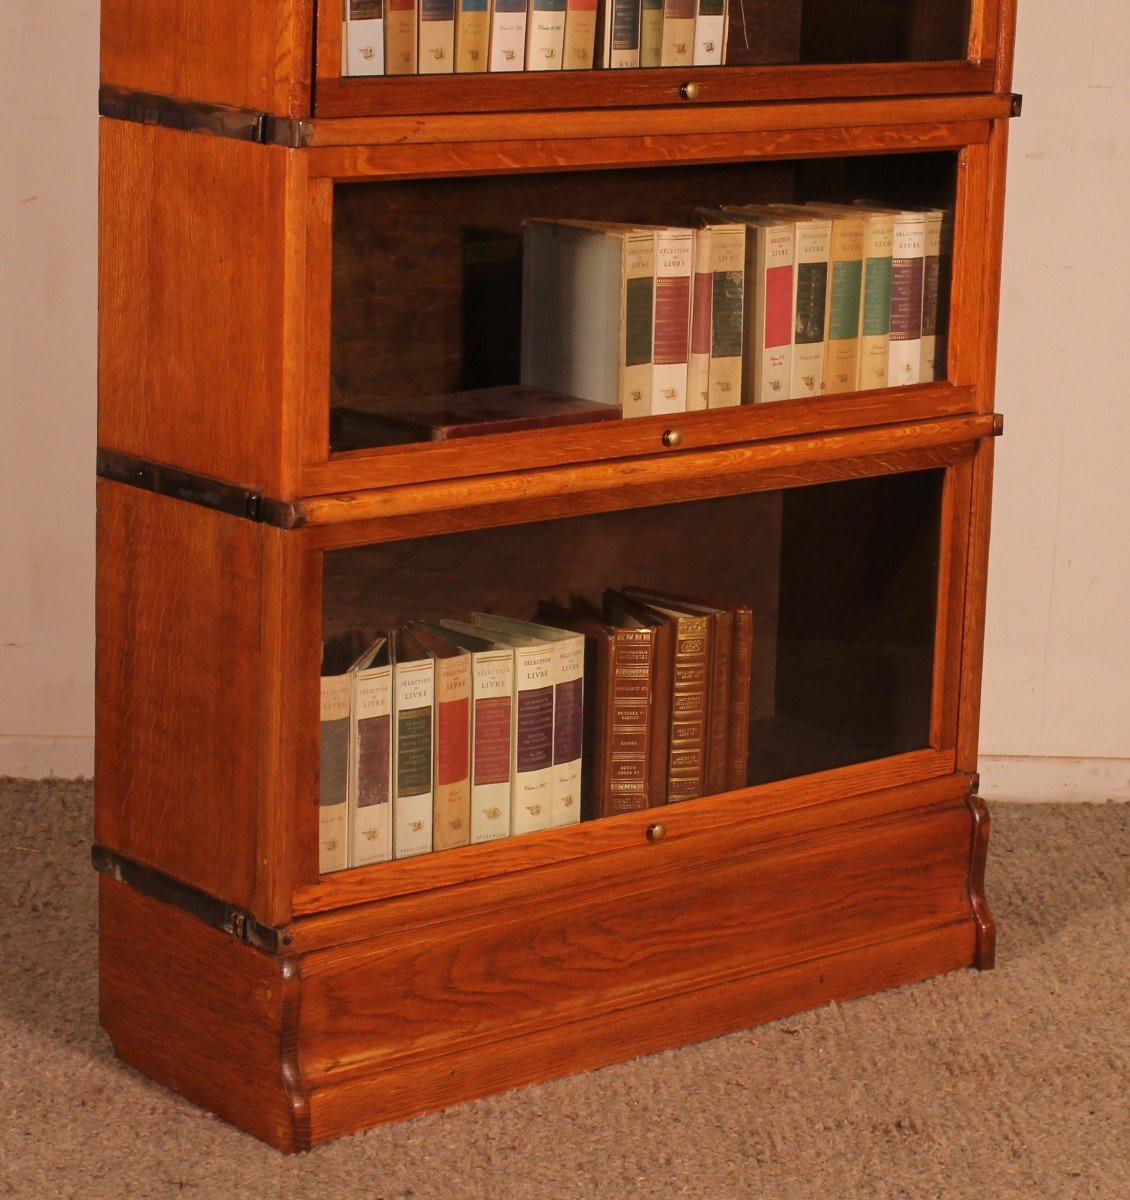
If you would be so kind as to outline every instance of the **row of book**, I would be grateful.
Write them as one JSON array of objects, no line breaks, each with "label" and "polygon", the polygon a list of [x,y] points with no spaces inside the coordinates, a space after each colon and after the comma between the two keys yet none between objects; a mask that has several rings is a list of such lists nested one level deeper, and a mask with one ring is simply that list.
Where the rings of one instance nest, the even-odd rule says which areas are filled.
[{"label": "row of book", "polygon": [[652,227],[613,222],[532,219],[524,223],[521,384],[620,408],[624,417],[655,415],[929,382],[945,372],[949,224],[946,212],[813,203],[808,205],[750,205],[696,210],[697,227]]},{"label": "row of book", "polygon": [[727,0],[350,0],[344,0],[342,73],[347,76],[501,72],[724,65],[729,25]]},{"label": "row of book", "polygon": [[413,622],[385,631],[343,672],[321,676],[320,871],[325,873],[543,830],[737,788],[746,782],[752,626],[751,610],[627,587],[604,594],[602,611],[542,603],[533,622],[474,612],[469,621]]}]

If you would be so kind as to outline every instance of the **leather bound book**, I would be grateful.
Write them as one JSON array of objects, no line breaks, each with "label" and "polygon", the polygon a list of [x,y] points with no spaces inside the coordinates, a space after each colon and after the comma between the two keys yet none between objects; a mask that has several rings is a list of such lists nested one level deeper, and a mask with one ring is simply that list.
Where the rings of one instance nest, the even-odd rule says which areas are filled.
[{"label": "leather bound book", "polygon": [[431,852],[433,841],[434,660],[410,633],[402,629],[389,631],[393,666],[393,857],[398,859]]},{"label": "leather bound book", "polygon": [[585,671],[591,695],[585,707],[585,754],[582,781],[586,817],[598,818],[649,808],[650,798],[654,632],[651,628],[617,627],[593,615],[542,603],[537,614],[542,621],[585,636]]},{"label": "leather bound book", "polygon": [[650,591],[639,588],[624,588],[627,594],[667,614],[684,615],[705,620],[709,625],[709,644],[707,668],[704,794],[715,794],[726,790],[730,717],[733,635],[736,609],[732,606],[716,605],[697,598]]},{"label": "leather bound book", "polygon": [[735,606],[733,610],[734,617],[731,659],[731,688],[729,704],[729,728],[727,742],[726,790],[734,790],[747,786],[753,635],[753,611],[747,606]]}]

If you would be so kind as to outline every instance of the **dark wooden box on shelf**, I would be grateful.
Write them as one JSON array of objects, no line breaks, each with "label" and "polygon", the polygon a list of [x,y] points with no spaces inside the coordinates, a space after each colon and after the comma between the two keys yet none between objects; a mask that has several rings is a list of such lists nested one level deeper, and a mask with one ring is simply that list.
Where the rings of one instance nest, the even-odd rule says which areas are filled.
[{"label": "dark wooden box on shelf", "polygon": [[[874,61],[827,62],[830,24],[849,9],[862,33],[892,7],[808,0],[793,31],[798,61],[783,65],[456,78],[341,79],[339,3],[263,0],[217,8],[200,0],[103,0],[100,251],[97,845],[101,1019],[122,1059],[282,1150],[298,1150],[358,1129],[971,965],[992,965],[994,929],[981,890],[989,824],[976,792],[976,744],[993,446],[996,319],[1014,0],[972,0],[963,56],[938,5],[912,3]],[[697,202],[809,198],[852,185],[893,201],[952,205],[955,239],[946,380],[908,388],[386,449],[334,451],[329,430],[335,409],[500,382],[514,359],[515,312],[494,356],[467,350],[463,231],[512,245],[525,215],[583,215],[669,221]],[[322,639],[356,625],[486,607],[528,616],[537,600],[645,580],[755,603],[760,635],[749,787],[664,808],[318,877],[319,670]],[[835,737],[803,733],[813,710],[827,714]],[[863,34],[840,57],[866,60]]]}]

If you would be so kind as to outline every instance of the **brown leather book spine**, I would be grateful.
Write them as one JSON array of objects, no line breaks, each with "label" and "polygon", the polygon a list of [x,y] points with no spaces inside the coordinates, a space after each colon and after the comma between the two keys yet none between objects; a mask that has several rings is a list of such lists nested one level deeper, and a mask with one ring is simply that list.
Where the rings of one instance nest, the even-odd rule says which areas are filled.
[{"label": "brown leather book spine", "polygon": [[729,729],[729,710],[731,689],[733,614],[732,610],[722,610],[712,617],[712,649],[709,682],[706,774],[705,785],[707,794],[716,794],[726,790]]},{"label": "brown leather book spine", "polygon": [[645,809],[650,806],[651,740],[651,702],[654,642],[653,630],[616,628],[613,632],[608,688],[610,698],[605,735],[607,744],[606,775],[600,778],[600,794],[604,801],[605,811],[597,815],[608,815]]},{"label": "brown leather book spine", "polygon": [[671,695],[672,699],[667,796],[668,802],[692,799],[705,794],[711,640],[711,622],[707,616],[681,616],[674,617],[675,641]]},{"label": "brown leather book spine", "polygon": [[668,781],[670,758],[671,723],[676,632],[674,622],[667,620],[653,628],[654,641],[652,689],[652,736],[650,778],[650,807],[666,804],[669,798]]},{"label": "brown leather book spine", "polygon": [[738,607],[733,610],[733,621],[726,786],[727,790],[733,790],[747,786],[753,627],[752,611],[746,607]]}]

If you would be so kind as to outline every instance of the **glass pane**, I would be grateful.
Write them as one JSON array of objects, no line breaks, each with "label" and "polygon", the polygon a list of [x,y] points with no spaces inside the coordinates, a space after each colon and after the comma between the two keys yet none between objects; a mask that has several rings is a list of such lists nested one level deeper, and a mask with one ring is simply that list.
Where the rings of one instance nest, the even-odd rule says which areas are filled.
[{"label": "glass pane", "polygon": [[[529,383],[522,370],[523,305],[533,295],[539,305],[564,283],[560,272],[523,278],[523,222],[530,218],[682,226],[696,223],[695,210],[755,205],[866,202],[871,206],[936,211],[938,247],[926,254],[925,215],[917,213],[919,262],[912,283],[917,307],[910,319],[916,354],[922,355],[921,333],[931,331],[936,344],[928,363],[915,356],[913,376],[892,374],[866,388],[945,378],[955,157],[951,152],[760,163],[341,185],[335,189],[331,363],[331,449],[340,451],[452,436],[454,426],[420,417],[418,400],[447,410],[471,393]],[[881,338],[895,320],[891,300],[899,274],[888,265],[888,286],[874,332]],[[789,284],[784,338],[800,340],[800,293]],[[747,344],[753,327],[754,269],[743,267],[745,310],[741,319]],[[773,392],[773,399],[822,393],[823,383],[794,370],[793,392]],[[868,276],[857,282],[854,303],[870,314]],[[579,384],[569,394],[606,404],[606,392]],[[814,349],[835,331],[826,327],[822,291]],[[743,364],[740,378],[744,401],[750,401],[754,366]],[[586,305],[571,304],[561,321],[575,321]],[[601,358],[621,352],[608,332]],[[834,391],[859,390],[855,377]],[[694,350],[689,336],[682,352],[685,361]],[[459,428],[492,431],[496,427],[480,424]]]},{"label": "glass pane", "polygon": [[[689,752],[700,780],[695,796],[815,772],[926,747],[929,742],[942,471],[934,470],[470,532],[326,553],[324,575],[325,674],[341,673],[369,643],[407,622],[472,621],[472,612],[586,629],[581,815],[588,819],[686,797],[683,752]],[[603,619],[607,628],[655,629],[681,612],[710,613],[702,647],[678,639],[700,636],[688,625],[662,650],[658,632],[645,668],[620,676],[602,656],[596,626],[577,624],[576,614]],[[645,745],[622,735],[610,696],[635,678]],[[616,793],[616,755],[627,756],[647,778]],[[740,645],[740,616],[730,623],[717,614],[746,609],[753,619],[748,661]],[[652,593],[633,605],[606,592],[635,588]],[[687,646],[700,653],[698,677],[685,676]],[[667,615],[649,624],[635,619],[640,604]],[[472,773],[477,734],[469,741],[463,771]],[[388,748],[373,761],[388,762]]]}]

